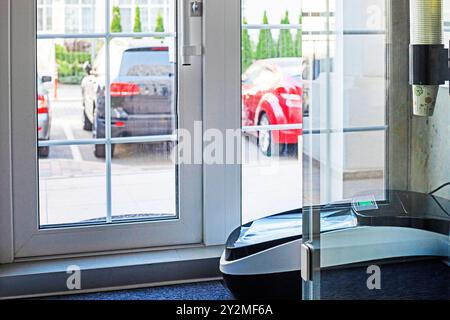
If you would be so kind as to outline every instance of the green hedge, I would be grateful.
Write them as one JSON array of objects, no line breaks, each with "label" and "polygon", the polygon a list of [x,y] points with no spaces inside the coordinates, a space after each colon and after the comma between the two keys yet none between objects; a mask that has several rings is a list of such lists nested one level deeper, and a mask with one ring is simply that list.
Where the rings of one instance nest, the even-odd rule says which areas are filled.
[{"label": "green hedge", "polygon": [[91,62],[91,54],[84,52],[68,52],[64,46],[57,44],[55,48],[56,61],[58,68],[58,79],[60,83],[67,84],[80,84],[83,78],[86,74],[83,68],[83,64],[87,61]]}]

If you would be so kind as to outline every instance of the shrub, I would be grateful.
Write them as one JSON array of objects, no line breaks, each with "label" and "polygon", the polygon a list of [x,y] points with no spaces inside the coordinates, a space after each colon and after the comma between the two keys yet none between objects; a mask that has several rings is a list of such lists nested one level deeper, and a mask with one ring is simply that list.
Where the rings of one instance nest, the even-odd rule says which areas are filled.
[{"label": "shrub", "polygon": [[111,24],[110,31],[113,32],[122,32],[121,20],[120,9],[118,6],[114,6],[112,10],[113,12],[113,18]]},{"label": "shrub", "polygon": [[142,27],[140,15],[140,11],[139,6],[136,6],[135,13],[135,18],[134,23],[133,32],[142,32]]},{"label": "shrub", "polygon": [[[246,71],[246,70],[253,62],[254,55],[253,50],[253,45],[249,35],[249,33],[247,29],[243,29],[242,32],[242,71]],[[243,25],[247,24],[247,20],[244,17],[243,21]]]},{"label": "shrub", "polygon": [[66,48],[67,47],[57,44],[55,46],[55,55],[56,61],[58,68],[58,76],[59,82],[69,84],[80,84],[82,79],[86,74],[83,65],[86,61],[91,62],[91,54],[86,52],[68,52]]},{"label": "shrub", "polygon": [[[254,57],[258,60],[263,59],[272,58],[277,56],[276,49],[272,35],[271,30],[269,29],[261,29],[259,34],[259,38],[256,50],[256,57]],[[267,13],[268,12],[264,11],[263,22],[263,24],[268,24],[268,20]]]},{"label": "shrub", "polygon": [[[289,29],[282,29],[279,36],[278,43],[278,51],[277,49],[278,56],[283,57],[293,57],[295,56],[295,52],[294,43],[291,32]],[[290,24],[288,13],[288,11],[285,12],[285,17],[281,20],[281,24],[286,24],[286,25]]]},{"label": "shrub", "polygon": [[300,12],[299,21],[300,28],[297,31],[295,42],[295,56],[297,57],[301,57],[303,56],[302,49],[302,33],[303,29],[302,22],[302,12]]}]

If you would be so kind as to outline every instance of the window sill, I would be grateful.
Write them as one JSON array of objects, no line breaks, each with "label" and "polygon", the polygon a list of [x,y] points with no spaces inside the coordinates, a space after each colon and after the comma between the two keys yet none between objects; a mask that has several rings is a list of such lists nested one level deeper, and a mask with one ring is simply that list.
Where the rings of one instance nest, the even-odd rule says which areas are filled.
[{"label": "window sill", "polygon": [[[193,248],[173,249],[150,252],[119,254],[104,256],[16,263],[0,265],[0,299],[22,298],[33,297],[84,293],[155,286],[160,285],[217,279],[221,277],[219,270],[219,259],[224,246],[210,246]],[[76,265],[81,269],[81,290],[68,290],[66,283],[68,278],[71,274],[67,274],[67,267]]]}]

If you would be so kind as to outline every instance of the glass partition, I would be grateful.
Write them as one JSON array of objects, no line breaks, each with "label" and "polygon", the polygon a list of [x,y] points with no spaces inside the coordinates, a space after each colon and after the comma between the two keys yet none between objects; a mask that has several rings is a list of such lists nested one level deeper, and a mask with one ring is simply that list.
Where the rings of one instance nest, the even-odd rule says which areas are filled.
[{"label": "glass partition", "polygon": [[[409,46],[409,1],[353,0],[331,0],[315,1],[303,0],[303,24],[304,38],[312,39],[313,46],[303,45],[303,57],[308,63],[308,77],[302,80],[307,83],[309,94],[308,117],[303,118],[303,217],[302,260],[303,294],[304,299],[449,299],[449,231],[450,187],[435,189],[449,181],[448,159],[450,146],[447,138],[449,101],[448,88],[440,88],[433,117],[414,116],[413,102],[421,95],[409,85],[409,58],[407,54]],[[434,8],[424,8],[436,16],[450,11],[446,0],[440,10],[441,1],[432,1]],[[411,0],[411,14],[421,7]]]}]

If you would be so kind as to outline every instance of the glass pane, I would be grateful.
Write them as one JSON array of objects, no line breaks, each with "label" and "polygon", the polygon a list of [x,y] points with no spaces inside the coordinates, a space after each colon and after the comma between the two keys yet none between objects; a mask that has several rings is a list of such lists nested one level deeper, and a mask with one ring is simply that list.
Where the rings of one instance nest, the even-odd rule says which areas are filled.
[{"label": "glass pane", "polygon": [[57,2],[53,0],[50,0],[45,2],[38,2],[37,21],[44,21],[41,29],[41,23],[38,24],[38,34],[61,34],[68,33],[72,34],[89,33],[95,32],[100,33],[105,31],[105,0],[94,0],[90,1],[72,0],[62,0]]},{"label": "glass pane", "polygon": [[[448,162],[449,146],[446,137],[449,125],[441,120],[448,116],[448,88],[441,88],[436,99],[426,99],[426,103],[437,102],[433,116],[420,115],[412,105],[421,95],[408,84],[408,56],[397,53],[408,52],[409,43],[404,38],[419,20],[411,19],[411,26],[406,23],[409,19],[408,1],[311,0],[303,2],[304,57],[308,62],[308,90],[309,104],[308,117],[304,118],[303,146],[304,156],[304,171],[303,243],[313,246],[312,257],[311,281],[304,281],[304,299],[448,299],[449,219],[450,198],[447,187],[432,193],[435,188],[449,181],[448,171],[438,164]],[[442,25],[439,18],[441,14],[440,1],[435,1],[432,10],[423,10],[423,21],[435,22],[437,36]],[[411,1],[411,14],[416,12],[415,1]],[[444,13],[450,10],[444,1]],[[411,43],[416,44],[418,40],[411,37]],[[433,12],[434,17],[426,16]]]},{"label": "glass pane", "polygon": [[[111,138],[170,136],[174,135],[177,124],[176,97],[175,38],[121,38],[112,40],[110,44],[111,75]],[[169,137],[162,142],[145,144],[117,144],[113,146],[112,189],[112,220],[149,219],[164,219],[177,217],[177,191],[176,167],[171,155],[173,143]],[[97,125],[97,136],[103,136],[102,125]],[[100,117],[97,123],[104,123]]]},{"label": "glass pane", "polygon": [[111,23],[110,30],[112,32],[123,32],[127,33],[132,32],[165,32],[174,33],[176,29],[175,16],[175,0],[170,0],[113,0],[111,3],[110,19]]},{"label": "glass pane", "polygon": [[[243,129],[242,202],[242,219],[244,223],[270,215],[299,208],[301,204],[301,179],[298,150],[298,141],[301,136],[303,87],[302,78],[301,32],[299,28],[301,12],[301,2],[285,0],[276,2],[272,1],[242,0],[242,122]],[[279,125],[297,125],[297,128],[278,129]],[[255,130],[255,126],[263,126],[262,130]]]},{"label": "glass pane", "polygon": [[[259,149],[255,138],[250,135],[245,135],[242,140],[242,154],[243,158],[242,171],[242,191],[243,189],[242,206],[243,214],[242,219],[243,224],[274,214],[300,208],[302,199],[301,192],[300,162],[299,160],[296,146],[291,146],[287,144],[283,144],[278,147],[284,150],[281,155],[273,157],[268,157],[262,153]],[[275,136],[278,131],[272,131]]]},{"label": "glass pane", "polygon": [[[114,38],[108,41],[110,49],[107,53],[107,34],[91,36],[104,31],[106,2],[91,0],[64,0],[57,7],[49,0],[38,4],[43,9],[38,12],[39,28],[48,32],[37,36],[37,62],[38,66],[37,93],[37,110],[39,146],[40,190],[40,227],[74,224],[105,223],[134,219],[163,219],[177,217],[177,173],[175,163],[171,158],[172,136],[177,126],[176,95],[176,41],[174,36],[121,38]],[[117,32],[127,30],[131,32],[175,32],[175,1],[114,1],[110,11],[120,13],[115,17],[111,17],[110,31]],[[50,33],[61,34],[86,33],[84,38],[58,36],[52,37]],[[142,12],[154,12],[153,19],[144,13],[140,16],[140,5],[145,6]],[[124,144],[120,144],[110,138],[129,139]],[[146,29],[139,28],[139,19],[147,19],[145,23],[140,22]],[[129,15],[128,19],[119,14],[125,10]],[[106,139],[97,145],[95,139]],[[152,143],[155,137],[159,137],[157,143]],[[149,25],[153,25],[155,30],[150,30]],[[64,208],[65,202],[71,208]],[[90,186],[83,188],[85,182]]]},{"label": "glass pane", "polygon": [[345,172],[343,176],[343,190],[342,199],[349,201],[355,195],[370,191],[374,192],[381,197],[376,199],[381,201],[385,199],[383,192],[387,182],[385,177],[386,171],[385,165],[386,155],[386,135],[384,131],[352,133],[344,134],[345,145],[350,147],[345,148],[344,157],[347,166],[352,169]]},{"label": "glass pane", "polygon": [[[92,157],[91,146],[75,146],[50,146],[50,157],[41,156],[39,160],[39,196],[40,212],[39,221],[41,227],[49,227],[57,225],[76,224],[102,223],[106,222],[106,195],[105,162]],[[48,148],[42,147],[38,149],[41,155],[48,153]]]},{"label": "glass pane", "polygon": [[[172,135],[176,127],[176,85],[175,42],[174,38],[155,39],[151,38],[139,39],[122,38],[112,40],[110,44],[111,62],[110,76],[111,82],[110,88],[111,98],[111,119],[112,123],[111,134],[112,138],[123,137],[135,137],[165,135]],[[95,119],[97,125],[95,129],[97,137],[104,137],[104,115],[100,111]]]},{"label": "glass pane", "polygon": [[177,171],[171,156],[172,146],[172,142],[165,142],[161,143],[141,144],[124,144],[114,146],[115,150],[112,165],[112,204],[113,220],[117,221],[124,220],[147,219],[162,219],[175,218],[177,215],[177,196],[176,191]]},{"label": "glass pane", "polygon": [[[38,118],[40,123],[39,130],[39,140],[64,140],[91,139],[96,137],[92,132],[93,114],[100,104],[104,103],[104,97],[96,95],[100,80],[96,77],[93,83],[94,78],[93,73],[99,66],[104,64],[105,57],[101,50],[104,45],[104,40],[100,39],[38,39],[37,44],[38,96]],[[47,107],[39,107],[43,104]]]}]

